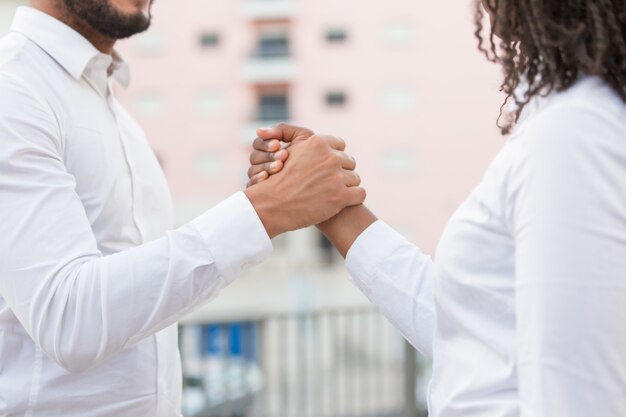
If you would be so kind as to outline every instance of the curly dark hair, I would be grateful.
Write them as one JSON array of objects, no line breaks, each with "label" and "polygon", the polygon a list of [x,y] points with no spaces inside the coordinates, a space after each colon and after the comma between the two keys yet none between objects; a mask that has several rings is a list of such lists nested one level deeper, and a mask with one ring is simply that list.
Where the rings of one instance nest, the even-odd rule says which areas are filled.
[{"label": "curly dark hair", "polygon": [[[626,0],[491,0],[484,6],[480,0],[475,0],[475,35],[479,42],[479,48],[489,60],[503,66],[504,78],[500,89],[508,96],[501,109],[498,124],[504,134],[509,133],[524,107],[535,96],[544,96],[554,91],[564,91],[574,84],[581,74],[601,77],[626,103]],[[488,37],[483,36],[485,12],[484,7],[491,13],[493,23]],[[524,96],[517,97],[514,93],[521,82],[529,83]],[[503,111],[510,99],[517,103],[517,111],[510,113]],[[504,114],[506,120],[505,124],[500,123]]]}]

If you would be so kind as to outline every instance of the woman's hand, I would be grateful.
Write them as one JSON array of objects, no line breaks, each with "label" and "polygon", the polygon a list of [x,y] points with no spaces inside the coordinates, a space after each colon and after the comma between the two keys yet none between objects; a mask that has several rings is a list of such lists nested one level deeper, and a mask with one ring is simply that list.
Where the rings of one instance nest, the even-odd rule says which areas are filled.
[{"label": "woman's hand", "polygon": [[253,151],[250,156],[250,168],[248,172],[249,182],[248,187],[266,180],[272,175],[276,174],[282,171],[285,163],[289,157],[289,148],[307,140],[315,136],[324,140],[335,152],[342,159],[342,168],[353,171],[356,167],[356,160],[345,152],[346,143],[341,138],[330,135],[317,135],[310,129],[295,126],[282,123],[274,127],[267,129],[257,129],[257,138],[253,143]]}]

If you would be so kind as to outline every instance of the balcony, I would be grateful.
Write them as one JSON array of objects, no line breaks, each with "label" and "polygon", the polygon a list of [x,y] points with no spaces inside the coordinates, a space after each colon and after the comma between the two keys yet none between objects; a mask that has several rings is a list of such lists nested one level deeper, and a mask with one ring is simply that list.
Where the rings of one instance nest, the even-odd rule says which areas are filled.
[{"label": "balcony", "polygon": [[243,12],[246,17],[253,20],[282,20],[291,18],[295,13],[295,0],[244,0],[243,7]]},{"label": "balcony", "polygon": [[285,83],[292,81],[294,74],[294,66],[291,57],[291,52],[288,38],[286,34],[279,35],[281,36],[262,37],[259,41],[257,48],[244,69],[244,77],[248,82],[260,84]]},{"label": "balcony", "polygon": [[295,73],[295,68],[294,64],[290,59],[286,58],[268,60],[264,59],[252,58],[246,65],[244,69],[244,77],[247,82],[258,84],[265,84],[288,83],[294,79]]}]

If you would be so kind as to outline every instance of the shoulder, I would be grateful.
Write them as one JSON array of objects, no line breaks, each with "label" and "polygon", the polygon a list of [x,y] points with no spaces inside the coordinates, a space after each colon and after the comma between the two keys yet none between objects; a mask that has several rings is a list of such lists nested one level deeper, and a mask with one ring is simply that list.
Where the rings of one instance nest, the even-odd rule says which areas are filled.
[{"label": "shoulder", "polygon": [[[506,182],[507,186],[507,200],[514,211],[519,212],[519,207],[532,208],[536,211],[560,208],[564,211],[577,207],[589,211],[594,207],[606,207],[611,202],[626,204],[626,110],[626,104],[609,88],[590,78],[575,86],[571,90],[547,98],[547,102],[535,114],[528,118],[523,127],[511,140],[513,151]],[[604,215],[596,211],[597,216]]]},{"label": "shoulder", "polygon": [[58,152],[62,148],[61,133],[58,120],[48,101],[37,86],[31,82],[20,73],[4,66],[0,66],[0,136],[4,145],[1,154],[15,146],[27,146],[34,145],[48,147]]},{"label": "shoulder", "polygon": [[22,35],[12,32],[0,38],[0,69],[9,66],[16,61],[17,61],[20,55],[28,43],[28,39]]},{"label": "shoulder", "polygon": [[45,89],[46,76],[43,70],[42,60],[50,60],[51,58],[24,35],[12,32],[0,39],[0,106],[2,110],[0,116],[23,110],[19,105],[22,104],[37,107],[51,114],[49,102],[46,98],[47,89]]},{"label": "shoulder", "polygon": [[50,107],[51,98],[54,94],[52,88],[54,83],[50,81],[54,76],[53,71],[58,70],[58,66],[51,57],[32,41],[22,34],[15,32],[11,32],[0,39],[0,101],[6,101],[9,95],[23,93],[37,99],[46,107]]},{"label": "shoulder", "polygon": [[7,73],[29,73],[36,68],[39,61],[47,56],[40,48],[24,35],[16,32],[12,32],[0,38],[0,71]]},{"label": "shoulder", "polygon": [[594,77],[586,77],[566,91],[546,97],[537,112],[526,120],[513,139],[518,149],[518,158],[535,160],[539,162],[546,158],[582,163],[586,160],[603,153],[622,154],[626,159],[626,103],[611,89],[600,80]]}]

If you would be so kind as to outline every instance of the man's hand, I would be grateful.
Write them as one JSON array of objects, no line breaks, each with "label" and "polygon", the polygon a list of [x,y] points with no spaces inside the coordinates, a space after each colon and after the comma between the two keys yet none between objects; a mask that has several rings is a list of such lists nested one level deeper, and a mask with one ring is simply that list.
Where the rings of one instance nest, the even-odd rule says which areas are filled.
[{"label": "man's hand", "polygon": [[[258,137],[253,144],[254,150],[250,157],[251,167],[249,171],[250,182],[248,185],[250,190],[257,187],[255,184],[263,183],[282,170],[293,146],[306,141],[315,136],[311,130],[284,124],[281,124],[270,129],[259,129],[257,133]],[[357,204],[347,207],[337,214],[329,219],[317,224],[318,227],[335,246],[344,258],[358,236],[370,225],[377,220],[373,213],[368,210],[363,204]],[[354,159],[344,153],[345,147],[345,142],[338,138],[330,136],[319,136],[335,151],[335,155],[343,159],[342,165],[353,169],[356,165]],[[289,149],[283,149],[280,143],[287,143]],[[290,165],[294,162],[299,164],[298,160],[290,161]],[[353,161],[351,165],[347,160]]]},{"label": "man's hand", "polygon": [[[280,161],[280,168],[265,166],[271,171],[277,172],[270,176],[266,170],[255,172],[252,167],[249,173],[251,177],[259,176],[259,172],[266,172],[264,179],[252,182],[246,193],[271,237],[290,231],[318,224],[327,220],[334,216],[346,207],[359,205],[364,202],[366,195],[365,190],[359,187],[361,179],[354,171],[355,160],[344,153],[345,143],[340,139],[332,136],[314,135],[311,131],[284,125],[266,131],[259,131],[260,136],[271,137],[270,141],[258,142],[255,148],[260,153],[251,155],[251,161],[255,161],[257,166]],[[272,144],[272,140],[283,141],[291,144],[287,156],[280,153],[280,143]],[[263,157],[262,153],[274,155]],[[264,151],[259,150],[262,145]],[[289,162],[285,163],[288,156]]]}]

